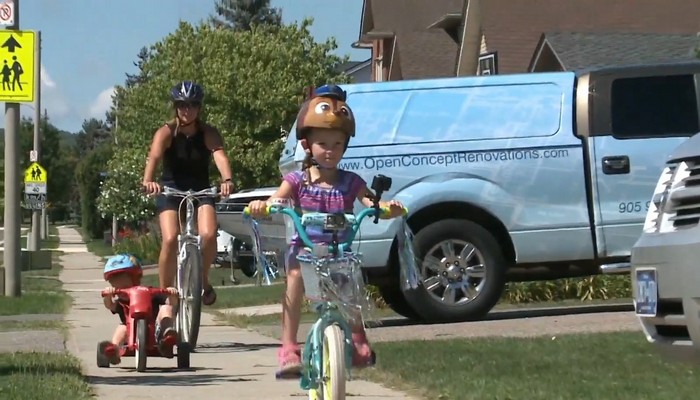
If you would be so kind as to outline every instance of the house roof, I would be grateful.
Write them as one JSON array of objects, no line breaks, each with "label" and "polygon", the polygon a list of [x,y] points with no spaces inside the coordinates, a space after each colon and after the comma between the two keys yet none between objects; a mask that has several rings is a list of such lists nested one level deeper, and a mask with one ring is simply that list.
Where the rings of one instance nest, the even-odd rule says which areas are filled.
[{"label": "house roof", "polygon": [[530,63],[531,69],[543,46],[549,46],[559,61],[566,70],[574,70],[617,65],[655,63],[696,60],[696,49],[700,43],[700,37],[695,34],[620,33],[550,32],[542,35]]},{"label": "house roof", "polygon": [[370,65],[372,59],[368,59],[363,61],[350,61],[343,63],[339,64],[335,69],[340,72],[344,72],[347,74],[351,74],[362,68]]},{"label": "house roof", "polygon": [[360,35],[357,46],[368,42],[374,37],[395,37],[395,62],[400,63],[394,67],[401,71],[402,79],[454,76],[454,70],[459,46],[444,30],[436,29],[429,29],[429,26],[439,20],[447,14],[461,13],[463,0],[364,0],[362,21]]},{"label": "house roof", "polygon": [[[700,31],[700,0],[665,0],[661,3],[657,0],[517,0],[481,0],[483,33],[488,51],[498,51],[499,73],[526,72],[541,35],[545,32],[640,33],[680,34],[694,34]],[[556,51],[562,50],[560,45]]]}]

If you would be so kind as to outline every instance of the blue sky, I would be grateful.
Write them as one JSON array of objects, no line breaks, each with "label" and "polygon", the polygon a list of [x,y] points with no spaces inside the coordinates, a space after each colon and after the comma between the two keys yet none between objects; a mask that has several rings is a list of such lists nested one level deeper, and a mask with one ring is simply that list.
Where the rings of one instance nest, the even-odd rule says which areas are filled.
[{"label": "blue sky", "polygon": [[[176,29],[179,20],[196,23],[204,19],[213,12],[214,0],[20,0],[20,30],[40,30],[42,34],[42,109],[46,108],[52,123],[61,129],[73,132],[78,132],[84,119],[92,117],[102,118],[110,102],[110,95],[114,85],[123,84],[126,72],[133,73],[137,69],[132,65],[141,47],[155,43]],[[370,55],[368,50],[351,49],[351,44],[358,39],[362,0],[271,0],[272,5],[282,9],[283,22],[288,23],[310,16],[315,19],[310,31],[319,41],[334,35],[339,45],[336,54],[349,54],[352,60],[366,60]],[[34,111],[30,107],[21,106],[22,115],[32,116]],[[0,116],[0,126],[4,126],[4,111]]]}]

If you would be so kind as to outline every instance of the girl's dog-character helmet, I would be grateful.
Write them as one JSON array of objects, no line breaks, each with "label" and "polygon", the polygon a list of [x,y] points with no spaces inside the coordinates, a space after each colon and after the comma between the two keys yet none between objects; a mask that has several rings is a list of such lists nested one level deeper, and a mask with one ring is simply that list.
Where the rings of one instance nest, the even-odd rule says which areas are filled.
[{"label": "girl's dog-character helmet", "polygon": [[141,278],[143,273],[141,263],[135,256],[128,254],[118,254],[111,257],[106,261],[104,269],[104,279],[107,280],[114,274],[126,272],[131,273],[134,278]]},{"label": "girl's dog-character helmet", "polygon": [[204,89],[199,85],[190,81],[182,81],[174,86],[171,90],[171,100],[174,102],[198,103],[202,103],[204,98]]},{"label": "girl's dog-character helmet", "polygon": [[325,85],[309,91],[306,99],[302,105],[297,117],[296,123],[296,136],[297,140],[305,139],[310,129],[315,128],[338,129],[345,133],[348,139],[355,136],[355,119],[352,111],[345,101],[347,97],[346,92],[336,85]]}]

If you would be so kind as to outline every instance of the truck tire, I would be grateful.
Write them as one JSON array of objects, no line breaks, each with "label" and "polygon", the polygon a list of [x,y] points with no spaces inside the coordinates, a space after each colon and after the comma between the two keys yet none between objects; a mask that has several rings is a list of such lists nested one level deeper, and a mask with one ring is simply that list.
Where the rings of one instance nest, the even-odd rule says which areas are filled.
[{"label": "truck tire", "polygon": [[496,305],[504,290],[507,265],[502,250],[493,235],[480,225],[468,220],[454,219],[447,219],[435,222],[418,231],[414,239],[415,252],[418,259],[423,261],[420,266],[422,275],[423,285],[417,289],[405,291],[404,296],[412,309],[427,322],[450,322],[482,319]]},{"label": "truck tire", "polygon": [[378,286],[378,290],[384,301],[392,310],[398,314],[416,322],[420,322],[422,319],[419,314],[415,312],[411,306],[410,306],[400,288],[400,284],[398,280],[398,274],[396,277],[396,284],[392,285],[384,285]]}]

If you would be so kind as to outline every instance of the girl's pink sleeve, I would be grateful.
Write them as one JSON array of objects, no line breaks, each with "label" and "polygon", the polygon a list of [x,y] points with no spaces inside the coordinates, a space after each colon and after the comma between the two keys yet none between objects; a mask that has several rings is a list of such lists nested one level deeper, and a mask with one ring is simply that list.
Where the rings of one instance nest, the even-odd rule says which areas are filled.
[{"label": "girl's pink sleeve", "polygon": [[358,175],[354,173],[352,173],[352,178],[350,188],[353,198],[357,198],[361,191],[367,186],[366,181]]},{"label": "girl's pink sleeve", "polygon": [[289,183],[292,188],[292,198],[296,205],[298,201],[298,195],[299,189],[302,179],[301,171],[295,171],[287,174],[283,177],[283,181]]}]

